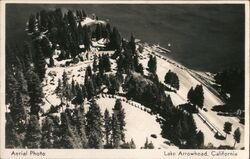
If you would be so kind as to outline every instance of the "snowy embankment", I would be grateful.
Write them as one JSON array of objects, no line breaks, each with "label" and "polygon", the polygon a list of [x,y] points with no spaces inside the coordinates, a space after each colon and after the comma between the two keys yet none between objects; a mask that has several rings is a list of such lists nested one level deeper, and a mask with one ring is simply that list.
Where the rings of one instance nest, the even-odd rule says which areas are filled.
[{"label": "snowy embankment", "polygon": [[[212,124],[224,135],[223,128],[225,122],[228,121],[233,124],[232,129],[232,133],[228,136],[226,140],[219,140],[214,137],[214,134],[200,118],[195,113],[193,116],[199,130],[203,131],[205,138],[205,144],[211,143],[215,146],[224,145],[228,145],[233,146],[234,142],[233,136],[233,132],[239,127],[241,132],[241,142],[238,144],[236,144],[236,149],[239,149],[244,146],[244,125],[239,123],[239,121],[236,117],[232,117],[220,116],[215,112],[211,110],[214,105],[220,105],[224,104],[222,100],[217,96],[218,94],[209,86],[213,81],[212,75],[208,73],[197,72],[189,69],[183,66],[177,62],[167,57],[167,55],[163,56],[161,52],[157,52],[159,51],[153,47],[146,46],[144,50],[141,55],[140,62],[143,64],[144,68],[147,68],[147,62],[148,62],[147,58],[143,58],[151,54],[156,55],[157,59],[157,74],[161,82],[164,83],[164,79],[165,75],[169,69],[177,74],[179,78],[180,82],[180,88],[177,93],[171,92],[166,92],[166,94],[170,94],[171,98],[175,106],[182,104],[187,103],[187,94],[190,88],[194,87],[198,84],[202,84],[204,92],[204,107],[208,110],[207,112],[200,110],[201,112],[209,121]],[[201,80],[201,75],[203,77]]]}]

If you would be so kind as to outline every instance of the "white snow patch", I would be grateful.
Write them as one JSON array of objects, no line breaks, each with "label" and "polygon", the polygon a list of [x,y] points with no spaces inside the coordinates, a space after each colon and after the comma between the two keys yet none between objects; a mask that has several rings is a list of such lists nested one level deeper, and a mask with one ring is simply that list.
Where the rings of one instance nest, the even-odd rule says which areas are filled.
[{"label": "white snow patch", "polygon": [[[126,124],[125,129],[126,129],[125,133],[126,141],[131,141],[129,140],[133,139],[136,145],[136,148],[139,149],[144,146],[147,137],[149,142],[152,141],[155,148],[156,149],[161,148],[159,149],[176,148],[174,149],[178,148],[174,146],[169,146],[163,142],[168,140],[161,137],[161,129],[160,124],[156,121],[156,117],[155,115],[151,115],[148,113],[140,109],[144,109],[145,108],[138,103],[134,102],[133,101],[133,106],[130,104],[123,101],[122,100],[122,105],[125,111],[125,120]],[[113,108],[115,104],[116,99],[112,98],[101,98],[96,100],[101,109],[101,110],[103,114],[106,108],[109,110],[110,114],[113,112]],[[157,135],[157,138],[154,138],[149,135],[153,134]],[[139,108],[135,107],[136,104]]]}]

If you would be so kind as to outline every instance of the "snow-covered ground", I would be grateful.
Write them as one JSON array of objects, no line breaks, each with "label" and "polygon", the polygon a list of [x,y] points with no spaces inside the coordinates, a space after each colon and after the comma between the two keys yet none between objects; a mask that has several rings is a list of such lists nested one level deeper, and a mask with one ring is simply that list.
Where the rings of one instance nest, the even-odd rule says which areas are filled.
[{"label": "snow-covered ground", "polygon": [[96,20],[89,17],[86,17],[81,23],[82,26],[86,26],[84,25],[90,26],[96,24],[106,24],[106,22],[102,20]]},{"label": "snow-covered ground", "polygon": [[[179,78],[180,82],[180,88],[177,93],[171,92],[166,92],[166,94],[170,94],[172,100],[175,105],[183,104],[187,102],[187,94],[190,88],[194,87],[198,84],[202,84],[204,92],[204,107],[208,110],[207,112],[200,110],[205,117],[218,129],[219,129],[221,133],[225,134],[223,131],[224,122],[228,121],[233,124],[232,129],[231,135],[228,135],[227,140],[219,140],[215,138],[212,132],[200,118],[197,115],[193,115],[198,128],[200,130],[204,133],[205,137],[205,144],[210,142],[216,146],[223,145],[228,145],[233,146],[234,142],[233,136],[233,132],[239,127],[241,132],[241,142],[238,144],[236,144],[236,149],[239,149],[244,146],[244,125],[239,123],[239,121],[236,117],[232,117],[220,116],[215,112],[211,110],[214,105],[220,105],[224,104],[222,100],[215,95],[215,92],[212,92],[211,89],[208,89],[209,85],[203,81],[200,76],[207,79],[206,82],[209,81],[213,82],[212,74],[208,73],[196,72],[187,68],[183,66],[179,63],[173,60],[168,58],[167,56],[163,56],[159,53],[157,53],[157,50],[152,47],[147,46],[147,48],[143,50],[142,56],[148,56],[148,53],[156,55],[157,59],[157,74],[161,82],[164,83],[164,78],[169,69],[177,74]],[[144,68],[147,68],[148,59],[143,58],[139,60],[143,64]]]},{"label": "snow-covered ground", "polygon": [[[129,140],[133,139],[136,145],[136,148],[139,149],[144,146],[144,144],[146,140],[148,137],[148,141],[153,143],[155,149],[165,149],[169,148],[174,149],[172,148],[178,148],[174,146],[169,146],[163,142],[168,140],[162,138],[161,133],[161,129],[160,125],[156,120],[156,115],[151,115],[145,111],[143,111],[144,107],[140,105],[141,104],[135,102],[127,103],[124,101],[122,101],[122,105],[125,111],[125,116],[126,116],[125,120],[126,124],[125,129],[126,129],[125,134],[126,141],[131,141]],[[97,103],[98,103],[101,109],[101,110],[103,114],[106,108],[108,109],[110,113],[113,112],[112,108],[114,107],[116,98],[99,98],[101,99],[97,99]],[[158,137],[156,138],[151,137],[151,134],[154,134]],[[123,97],[119,97],[117,98],[124,99]]]}]

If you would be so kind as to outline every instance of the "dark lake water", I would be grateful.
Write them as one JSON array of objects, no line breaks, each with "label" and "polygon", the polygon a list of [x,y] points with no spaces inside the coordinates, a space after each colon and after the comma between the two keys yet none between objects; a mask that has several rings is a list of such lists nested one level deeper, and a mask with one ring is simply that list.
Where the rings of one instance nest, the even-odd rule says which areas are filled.
[{"label": "dark lake water", "polygon": [[166,48],[170,42],[172,53],[170,56],[188,67],[199,70],[215,72],[227,67],[234,66],[244,67],[244,25],[244,5],[234,5],[224,4],[216,5],[208,4],[202,5],[180,4],[176,5],[172,4],[155,4],[145,5],[140,4],[136,5],[126,4],[93,4],[61,5],[49,4],[51,5],[39,4],[16,4],[14,5],[7,5],[6,12],[6,36],[8,44],[22,43],[27,37],[24,31],[25,24],[30,14],[45,9],[53,9],[58,7],[75,10],[83,7],[88,15],[94,13],[101,19],[108,20],[112,26],[117,26],[123,37],[128,38],[133,33],[135,37],[151,44],[159,44]]}]

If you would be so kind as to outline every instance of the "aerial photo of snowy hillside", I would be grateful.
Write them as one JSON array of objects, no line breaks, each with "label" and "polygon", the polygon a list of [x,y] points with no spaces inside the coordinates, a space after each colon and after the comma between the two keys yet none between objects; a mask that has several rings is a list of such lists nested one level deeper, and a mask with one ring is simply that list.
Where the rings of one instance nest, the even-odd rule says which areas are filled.
[{"label": "aerial photo of snowy hillside", "polygon": [[136,5],[68,4],[7,4],[6,9],[6,65],[5,148],[52,149],[230,149],[243,150],[245,146],[245,105],[244,33],[244,6],[237,5]]}]

